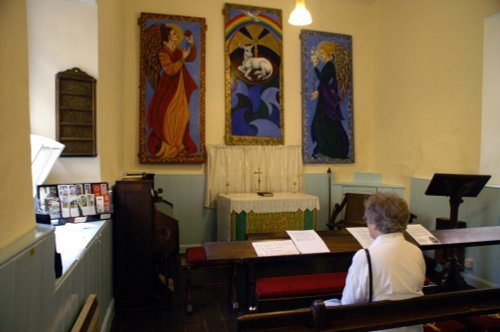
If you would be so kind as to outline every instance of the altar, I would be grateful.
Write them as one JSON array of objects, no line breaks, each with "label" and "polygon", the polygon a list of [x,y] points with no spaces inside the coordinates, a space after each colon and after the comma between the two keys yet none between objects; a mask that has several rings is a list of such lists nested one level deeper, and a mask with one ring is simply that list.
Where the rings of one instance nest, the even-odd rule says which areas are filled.
[{"label": "altar", "polygon": [[272,197],[267,197],[261,196],[256,193],[235,193],[231,194],[219,194],[217,200],[217,241],[236,241],[245,240],[247,234],[260,233],[282,232],[288,230],[316,229],[317,210],[319,210],[319,198],[315,196],[301,193],[274,193]]}]

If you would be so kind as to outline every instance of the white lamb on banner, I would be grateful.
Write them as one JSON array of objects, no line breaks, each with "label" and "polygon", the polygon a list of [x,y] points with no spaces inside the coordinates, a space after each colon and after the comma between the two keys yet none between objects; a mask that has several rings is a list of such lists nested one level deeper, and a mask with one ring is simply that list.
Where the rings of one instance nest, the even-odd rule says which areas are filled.
[{"label": "white lamb on banner", "polygon": [[264,80],[270,77],[273,72],[273,68],[271,62],[267,59],[263,57],[255,57],[251,49],[255,47],[255,50],[257,50],[257,44],[248,44],[239,46],[244,50],[244,57],[242,63],[238,68],[244,75],[247,79],[251,81],[253,80],[250,75],[253,70],[254,75],[260,80]]}]

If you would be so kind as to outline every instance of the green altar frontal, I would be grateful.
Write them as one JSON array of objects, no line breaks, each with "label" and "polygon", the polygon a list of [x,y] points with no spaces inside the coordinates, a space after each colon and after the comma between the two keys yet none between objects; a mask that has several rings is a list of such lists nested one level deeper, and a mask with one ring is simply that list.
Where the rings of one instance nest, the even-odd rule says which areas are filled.
[{"label": "green altar frontal", "polygon": [[246,234],[261,233],[283,232],[287,230],[312,230],[316,228],[316,218],[317,210],[312,210],[289,212],[261,213],[256,213],[252,211],[248,213],[244,212],[239,213],[231,212],[231,241],[246,240]]},{"label": "green altar frontal", "polygon": [[272,197],[264,197],[260,196],[255,193],[234,193],[232,194],[219,194],[217,202],[218,241],[239,241],[246,240],[248,234],[283,232],[289,230],[314,230],[316,227],[317,211],[319,208],[319,198],[315,196],[302,193],[274,193]]}]

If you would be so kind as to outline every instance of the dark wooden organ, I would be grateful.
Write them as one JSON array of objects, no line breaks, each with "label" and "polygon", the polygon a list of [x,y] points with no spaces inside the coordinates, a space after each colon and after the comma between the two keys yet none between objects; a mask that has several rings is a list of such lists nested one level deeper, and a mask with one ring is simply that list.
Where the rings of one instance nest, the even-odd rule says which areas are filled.
[{"label": "dark wooden organ", "polygon": [[154,189],[154,175],[144,175],[124,179],[116,182],[113,192],[114,197],[113,201],[114,207],[113,234],[114,295],[116,303],[117,311],[124,311],[150,309],[168,305],[173,285],[173,270],[178,263],[179,243],[179,233],[178,222],[173,216],[173,206],[168,202],[162,199]]}]

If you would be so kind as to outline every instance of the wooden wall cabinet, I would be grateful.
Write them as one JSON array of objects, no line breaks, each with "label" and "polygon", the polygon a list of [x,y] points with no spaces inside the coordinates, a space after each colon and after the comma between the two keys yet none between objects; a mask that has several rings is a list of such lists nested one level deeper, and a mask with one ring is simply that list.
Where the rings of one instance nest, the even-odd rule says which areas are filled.
[{"label": "wooden wall cabinet", "polygon": [[63,157],[94,157],[97,155],[96,146],[96,80],[78,68],[74,68],[63,72],[59,72],[56,76],[56,140],[66,146],[61,155]]}]

